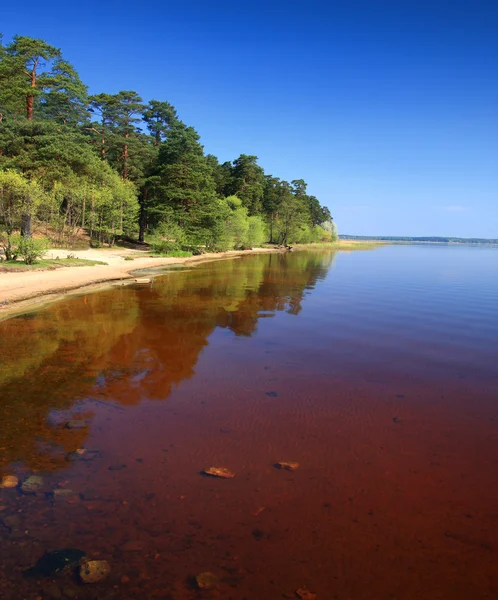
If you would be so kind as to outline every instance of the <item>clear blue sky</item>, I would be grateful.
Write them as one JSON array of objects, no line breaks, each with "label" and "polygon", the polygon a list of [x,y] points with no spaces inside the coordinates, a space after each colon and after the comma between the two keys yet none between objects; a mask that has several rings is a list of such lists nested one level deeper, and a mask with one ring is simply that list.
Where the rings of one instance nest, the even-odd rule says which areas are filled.
[{"label": "clear blue sky", "polygon": [[330,207],[342,234],[442,235],[498,237],[498,4],[497,0],[328,0],[222,2],[217,0],[122,2],[25,1],[4,3],[0,16],[0,29],[8,40],[16,33],[41,38],[62,49],[93,93],[135,89],[146,99],[168,100],[176,106],[182,120],[198,129],[207,152],[229,161],[241,153],[257,155],[266,172],[284,179],[304,178],[309,191]]}]

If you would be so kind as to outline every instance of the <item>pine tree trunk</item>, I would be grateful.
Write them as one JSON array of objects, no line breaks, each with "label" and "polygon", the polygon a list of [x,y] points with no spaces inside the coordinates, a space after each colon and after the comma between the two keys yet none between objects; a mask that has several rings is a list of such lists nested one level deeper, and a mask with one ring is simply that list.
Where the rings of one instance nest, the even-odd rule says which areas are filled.
[{"label": "pine tree trunk", "polygon": [[[123,146],[123,169],[122,174],[123,180],[127,180],[128,176],[128,155],[129,157],[128,150],[128,145],[126,142]],[[125,132],[125,138],[129,137],[128,131],[126,134]]]},{"label": "pine tree trunk", "polygon": [[[34,110],[34,94],[27,94],[26,99],[27,119],[32,121]],[[34,61],[33,69],[29,75],[30,77],[31,87],[34,88],[36,87],[36,75],[39,58]]]},{"label": "pine tree trunk", "polygon": [[31,216],[30,214],[26,214],[22,216],[21,229],[21,236],[25,238],[30,238],[31,236]]},{"label": "pine tree trunk", "polygon": [[32,95],[28,95],[26,98],[27,117],[28,121],[33,119],[33,114],[34,98]]}]

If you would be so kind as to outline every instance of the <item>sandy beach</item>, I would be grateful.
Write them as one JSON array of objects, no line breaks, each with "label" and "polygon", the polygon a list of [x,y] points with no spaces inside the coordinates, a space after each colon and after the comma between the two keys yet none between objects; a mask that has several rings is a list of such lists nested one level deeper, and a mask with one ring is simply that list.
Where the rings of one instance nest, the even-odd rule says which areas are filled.
[{"label": "sandy beach", "polygon": [[63,267],[58,269],[0,273],[0,320],[34,305],[38,305],[75,291],[119,280],[133,280],[135,271],[170,265],[182,265],[226,258],[231,258],[246,254],[275,252],[276,250],[269,248],[256,249],[248,251],[230,251],[219,253],[207,253],[202,255],[182,258],[174,257],[153,257],[141,251],[118,248],[112,249],[91,249],[79,251],[63,249],[55,249],[48,252],[46,258],[62,258],[69,255],[82,259],[104,261],[108,265],[101,265],[77,267]]}]

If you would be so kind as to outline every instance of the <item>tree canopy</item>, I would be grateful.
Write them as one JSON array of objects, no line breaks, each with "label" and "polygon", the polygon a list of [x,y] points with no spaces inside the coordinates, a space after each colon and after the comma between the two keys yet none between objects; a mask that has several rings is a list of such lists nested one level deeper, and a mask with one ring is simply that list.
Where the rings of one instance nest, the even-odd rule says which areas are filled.
[{"label": "tree canopy", "polygon": [[329,209],[314,196],[307,193],[307,183],[300,178],[287,182],[265,172],[254,154],[241,154],[232,161],[221,162],[213,154],[206,154],[195,129],[181,121],[174,106],[165,100],[144,101],[135,90],[123,90],[110,95],[104,91],[90,96],[76,69],[65,58],[61,50],[40,39],[16,35],[8,44],[0,44],[0,229],[5,248],[13,235],[30,236],[33,225],[43,223],[55,241],[67,242],[78,228],[86,230],[93,244],[112,243],[119,237],[161,239],[165,246],[191,250],[245,248],[266,242],[282,244],[328,240],[336,236]]}]

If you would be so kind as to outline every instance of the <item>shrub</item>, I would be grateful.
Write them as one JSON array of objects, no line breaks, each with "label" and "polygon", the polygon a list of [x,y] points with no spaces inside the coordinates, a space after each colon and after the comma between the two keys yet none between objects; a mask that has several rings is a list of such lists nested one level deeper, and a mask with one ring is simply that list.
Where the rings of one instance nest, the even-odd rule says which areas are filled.
[{"label": "shrub", "polygon": [[151,247],[151,251],[155,254],[170,254],[174,252],[186,251],[190,251],[184,230],[170,218],[159,224],[152,234],[148,237],[147,241]]},{"label": "shrub", "polygon": [[19,253],[26,265],[31,265],[38,259],[42,258],[49,248],[49,242],[45,239],[35,239],[31,237],[28,238],[22,237],[19,244]]}]

